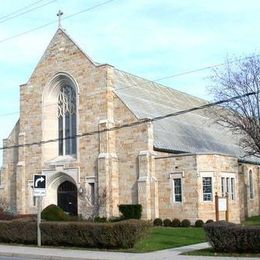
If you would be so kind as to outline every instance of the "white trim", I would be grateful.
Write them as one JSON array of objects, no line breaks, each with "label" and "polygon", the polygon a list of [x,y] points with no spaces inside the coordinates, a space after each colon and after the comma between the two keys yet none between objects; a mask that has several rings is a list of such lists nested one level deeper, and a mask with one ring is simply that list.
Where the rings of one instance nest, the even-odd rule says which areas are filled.
[{"label": "white trim", "polygon": [[[222,197],[225,196],[226,193],[228,193],[229,197],[232,201],[234,201],[236,200],[237,190],[237,186],[236,173],[225,172],[221,172],[219,176],[220,176],[220,183],[221,195]],[[224,194],[222,194],[222,178],[224,178]],[[231,179],[234,179],[234,182],[233,193],[231,192],[232,190]],[[229,180],[228,191],[227,188],[227,177]],[[233,194],[233,199],[232,197]]]},{"label": "white trim", "polygon": [[[199,172],[198,174],[199,180],[201,184],[201,192],[199,194],[199,202],[204,203],[213,203],[214,199],[214,195],[215,179],[215,172],[211,171],[202,171],[204,172]],[[210,177],[211,179],[211,190],[212,188],[211,200],[204,200],[203,183],[203,178],[207,178],[205,177]]]},{"label": "white trim", "polygon": [[177,176],[181,176],[179,178],[184,178],[185,177],[184,172],[185,171],[175,171],[171,173],[170,174],[170,178],[178,178]]},{"label": "white trim", "polygon": [[[184,189],[184,185],[183,181],[184,175],[184,171],[176,171],[169,174],[169,175],[171,190],[171,200],[174,205],[182,205],[184,201],[184,195],[183,197]],[[176,201],[175,198],[175,189],[174,180],[176,179],[180,179],[181,181],[181,201]]]}]

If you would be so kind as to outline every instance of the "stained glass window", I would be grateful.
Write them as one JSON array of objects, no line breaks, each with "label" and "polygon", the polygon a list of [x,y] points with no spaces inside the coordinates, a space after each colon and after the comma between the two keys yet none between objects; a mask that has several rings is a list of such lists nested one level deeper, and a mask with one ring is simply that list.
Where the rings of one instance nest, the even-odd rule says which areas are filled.
[{"label": "stained glass window", "polygon": [[58,118],[59,140],[59,155],[69,155],[76,154],[76,99],[76,95],[74,90],[70,85],[65,85],[60,87],[60,93],[58,97]]}]

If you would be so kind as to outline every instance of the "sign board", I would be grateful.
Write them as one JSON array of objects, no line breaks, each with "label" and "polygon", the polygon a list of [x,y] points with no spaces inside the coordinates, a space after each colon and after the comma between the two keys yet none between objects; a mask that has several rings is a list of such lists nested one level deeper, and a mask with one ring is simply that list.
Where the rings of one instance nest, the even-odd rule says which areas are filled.
[{"label": "sign board", "polygon": [[46,194],[46,175],[42,175],[38,174],[40,175],[34,175],[33,182],[33,188],[34,194],[32,195],[37,196],[45,196]]},{"label": "sign board", "polygon": [[227,211],[227,199],[225,198],[219,198],[219,211]]}]

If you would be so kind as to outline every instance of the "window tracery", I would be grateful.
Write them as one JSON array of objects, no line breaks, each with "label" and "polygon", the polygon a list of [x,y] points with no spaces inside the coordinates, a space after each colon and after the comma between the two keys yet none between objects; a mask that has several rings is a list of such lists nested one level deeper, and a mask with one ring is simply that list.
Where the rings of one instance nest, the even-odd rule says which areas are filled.
[{"label": "window tracery", "polygon": [[58,98],[58,118],[59,140],[59,155],[71,155],[76,154],[76,94],[73,88],[69,85],[65,85],[60,87],[60,92]]}]

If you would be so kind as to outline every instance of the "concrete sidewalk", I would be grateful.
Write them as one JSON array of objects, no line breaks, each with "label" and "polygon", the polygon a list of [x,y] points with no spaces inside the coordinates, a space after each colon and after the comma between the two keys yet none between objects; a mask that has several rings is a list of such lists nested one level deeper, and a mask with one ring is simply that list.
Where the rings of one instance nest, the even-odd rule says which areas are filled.
[{"label": "concrete sidewalk", "polygon": [[[6,256],[19,257],[27,259],[35,259],[66,260],[78,260],[82,259],[95,260],[156,260],[166,260],[170,259],[172,260],[199,259],[211,259],[211,260],[215,258],[210,257],[194,256],[184,256],[178,255],[185,252],[201,249],[209,247],[207,243],[198,244],[182,247],[170,249],[147,253],[126,253],[106,251],[91,251],[85,250],[53,248],[42,247],[40,248],[36,247],[24,246],[4,245],[0,245],[0,256]],[[240,260],[244,258],[218,257],[216,259],[238,259]],[[245,258],[248,259],[257,259],[255,258]]]}]

